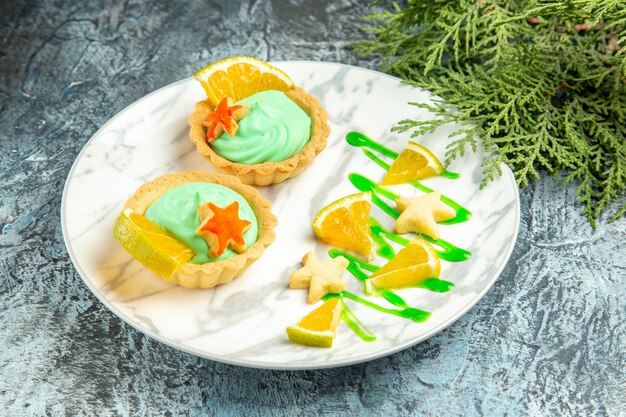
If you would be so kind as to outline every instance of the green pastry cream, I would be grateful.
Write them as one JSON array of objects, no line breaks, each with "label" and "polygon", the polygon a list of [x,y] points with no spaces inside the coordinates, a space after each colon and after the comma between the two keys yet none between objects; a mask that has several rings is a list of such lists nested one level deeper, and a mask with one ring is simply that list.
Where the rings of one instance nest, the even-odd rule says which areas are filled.
[{"label": "green pastry cream", "polygon": [[303,149],[310,139],[311,119],[303,110],[282,92],[274,90],[270,90],[254,94],[238,102],[248,107],[248,113],[238,124],[238,131],[233,138],[225,132],[210,145],[217,154],[231,161],[246,164],[254,164],[266,162],[278,162],[286,160]]},{"label": "green pastry cream", "polygon": [[195,255],[190,262],[200,264],[229,258],[237,254],[229,248],[220,256],[214,259],[209,256],[209,249],[204,239],[194,233],[200,223],[196,207],[203,202],[211,202],[216,205],[223,208],[235,201],[239,202],[239,214],[240,218],[251,222],[251,227],[243,234],[247,249],[258,239],[258,224],[256,216],[248,203],[241,195],[229,188],[218,184],[199,182],[194,182],[181,185],[170,190],[150,205],[144,215],[170,232],[178,239],[194,251]]}]

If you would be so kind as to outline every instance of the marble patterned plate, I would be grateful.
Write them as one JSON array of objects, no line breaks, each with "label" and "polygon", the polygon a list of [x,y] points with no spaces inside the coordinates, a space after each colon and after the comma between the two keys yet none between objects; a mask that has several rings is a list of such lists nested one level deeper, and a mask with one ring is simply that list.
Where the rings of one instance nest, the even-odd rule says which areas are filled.
[{"label": "marble patterned plate", "polygon": [[[508,261],[518,233],[520,213],[517,188],[511,171],[503,165],[503,176],[480,191],[482,154],[474,154],[456,161],[449,169],[463,174],[460,179],[433,178],[424,182],[463,204],[474,213],[469,222],[441,227],[443,238],[474,253],[468,261],[457,263],[442,262],[441,278],[456,284],[450,292],[438,293],[420,289],[401,290],[399,294],[413,306],[433,313],[426,322],[416,323],[350,303],[358,318],[378,337],[375,342],[365,343],[341,323],[333,349],[308,348],[289,343],[284,330],[311,310],[304,291],[287,289],[288,274],[299,266],[301,256],[311,249],[324,259],[329,248],[313,238],[310,222],[320,208],[342,196],[356,192],[346,176],[355,171],[379,181],[385,173],[358,149],[346,144],[345,134],[356,129],[400,152],[410,137],[388,132],[400,118],[428,118],[428,113],[406,103],[415,101],[429,102],[430,93],[402,84],[398,79],[374,71],[338,64],[314,62],[277,62],[278,66],[291,76],[295,83],[319,98],[329,114],[332,131],[328,145],[311,166],[294,179],[260,190],[273,204],[273,211],[278,217],[277,238],[262,257],[239,279],[213,289],[193,290],[169,285],[133,260],[113,239],[112,226],[125,201],[140,185],[161,174],[186,170],[213,170],[209,163],[199,156],[187,137],[187,119],[195,103],[204,97],[201,86],[189,78],[160,89],[130,105],[101,128],[84,147],[70,171],[63,194],[61,213],[64,239],[72,261],[90,290],[112,311],[131,326],[168,345],[213,360],[245,366],[278,369],[309,369],[348,365],[384,356],[412,346],[446,328],[470,309],[488,291]],[[419,139],[442,159],[451,127]],[[391,228],[390,219],[374,206],[372,215]],[[350,291],[361,294],[360,285],[346,272]],[[403,191],[421,194],[412,188]]]}]

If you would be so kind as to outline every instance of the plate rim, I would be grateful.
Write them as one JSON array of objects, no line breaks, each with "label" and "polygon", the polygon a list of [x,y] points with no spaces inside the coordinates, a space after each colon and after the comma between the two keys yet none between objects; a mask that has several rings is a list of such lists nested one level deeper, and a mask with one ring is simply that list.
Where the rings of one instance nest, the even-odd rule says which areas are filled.
[{"label": "plate rim", "polygon": [[[423,336],[377,352],[357,356],[348,360],[343,359],[326,362],[322,364],[309,365],[303,362],[291,362],[287,364],[278,364],[273,362],[245,359],[233,360],[227,355],[213,354],[204,352],[191,347],[178,344],[161,335],[154,333],[150,328],[142,328],[118,309],[94,287],[90,281],[84,277],[88,275],[81,267],[71,245],[67,230],[66,209],[68,188],[78,163],[86,150],[100,133],[107,128],[110,123],[120,115],[136,104],[149,99],[163,90],[192,81],[193,77],[186,77],[157,89],[138,99],[129,104],[107,120],[85,143],[74,160],[65,180],[61,198],[60,213],[63,240],[73,266],[83,282],[91,292],[108,310],[125,323],[141,333],[157,341],[175,349],[203,358],[226,364],[258,369],[279,370],[311,370],[341,367],[367,362],[382,358],[412,347],[437,334],[449,327],[466,314],[477,304],[492,287],[508,263],[517,241],[520,225],[521,214],[519,190],[512,171],[507,165],[501,163],[502,175],[507,177],[515,192],[514,208],[515,212],[514,227],[511,243],[506,249],[504,258],[497,268],[493,279],[462,309],[448,318]],[[324,61],[294,60],[292,61],[268,61],[272,64],[304,64],[327,65],[339,67],[349,67],[383,76],[402,83],[400,78],[374,70],[353,65]],[[420,90],[425,91],[434,96],[427,90],[416,87],[411,87]]]}]

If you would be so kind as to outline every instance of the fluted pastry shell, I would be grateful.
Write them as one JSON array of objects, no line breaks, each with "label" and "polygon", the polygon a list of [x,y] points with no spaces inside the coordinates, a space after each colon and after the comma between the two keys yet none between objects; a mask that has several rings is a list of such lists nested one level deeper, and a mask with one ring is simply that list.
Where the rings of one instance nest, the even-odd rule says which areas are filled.
[{"label": "fluted pastry shell", "polygon": [[206,137],[206,129],[202,123],[208,114],[212,112],[212,104],[206,99],[195,104],[194,111],[189,119],[190,130],[189,136],[200,154],[222,172],[237,176],[243,183],[260,186],[265,186],[281,182],[302,172],[326,146],[330,130],[328,123],[328,115],[321,105],[318,99],[308,94],[302,89],[298,87],[292,87],[284,93],[303,110],[311,119],[311,132],[309,141],[302,150],[286,160],[279,162],[268,162],[256,164],[244,164],[230,161],[217,154],[207,142]]},{"label": "fluted pastry shell", "polygon": [[238,178],[218,173],[210,173],[194,171],[186,171],[161,176],[141,186],[125,204],[125,208],[131,208],[136,212],[143,215],[149,206],[162,195],[171,189],[183,184],[193,182],[208,182],[223,185],[239,193],[249,203],[257,218],[258,226],[258,239],[245,252],[223,260],[201,264],[186,263],[171,277],[166,281],[188,288],[209,288],[231,281],[242,274],[251,264],[261,257],[265,250],[275,239],[274,229],[278,222],[277,218],[271,213],[271,203],[259,194],[258,190],[241,182]]}]

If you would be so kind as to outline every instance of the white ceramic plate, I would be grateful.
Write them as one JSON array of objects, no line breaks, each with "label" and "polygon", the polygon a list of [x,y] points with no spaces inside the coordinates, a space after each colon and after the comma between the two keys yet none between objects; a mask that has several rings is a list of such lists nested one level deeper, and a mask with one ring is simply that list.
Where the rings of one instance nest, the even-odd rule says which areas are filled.
[{"label": "white ceramic plate", "polygon": [[[329,247],[315,240],[309,224],[318,210],[335,199],[357,191],[346,176],[355,171],[379,181],[385,173],[356,148],[346,144],[345,134],[356,129],[400,152],[410,136],[389,133],[389,129],[402,118],[428,118],[428,113],[406,103],[431,100],[430,93],[402,84],[398,79],[370,70],[338,64],[313,62],[280,62],[276,65],[290,75],[295,83],[319,98],[330,116],[332,130],[328,146],[300,176],[260,191],[273,203],[273,211],[278,217],[277,238],[264,255],[243,276],[228,284],[206,290],[192,290],[169,285],[133,260],[113,239],[112,226],[126,199],[142,184],[161,174],[186,170],[214,171],[211,165],[198,155],[188,138],[187,119],[195,103],[203,98],[202,87],[190,78],[169,85],[137,101],[112,118],[87,143],[73,165],[66,182],[61,209],[63,234],[72,262],[89,288],[106,306],[128,324],[170,346],[217,361],[246,366],[279,369],[309,369],[347,365],[377,358],[405,349],[441,331],[467,312],[490,288],[507,263],[516,239],[519,223],[519,195],[511,171],[503,166],[503,177],[479,191],[482,155],[477,153],[456,161],[449,169],[463,174],[459,180],[435,178],[424,181],[473,211],[473,217],[466,223],[441,226],[442,237],[474,253],[468,261],[457,263],[442,262],[441,278],[456,283],[449,293],[437,293],[418,288],[398,291],[410,305],[433,313],[426,322],[417,323],[350,303],[355,313],[377,336],[376,342],[365,343],[341,323],[333,349],[310,348],[288,343],[284,329],[313,309],[306,302],[306,291],[287,289],[288,274],[298,267],[303,254],[313,249],[323,260]],[[418,140],[443,159],[451,127]],[[391,228],[390,219],[374,206],[372,215]],[[362,294],[359,284],[346,272],[350,291]],[[392,308],[381,297],[374,301]],[[422,193],[410,188],[416,196]]]}]

